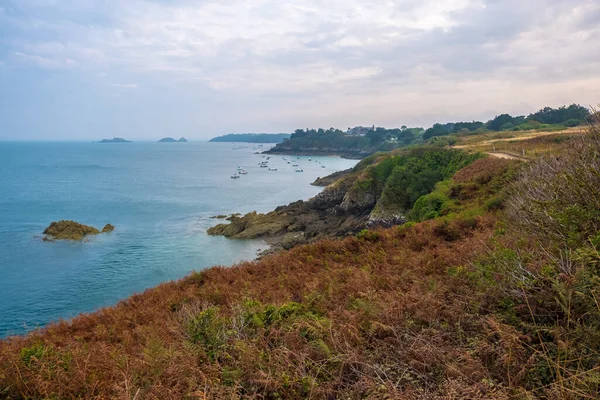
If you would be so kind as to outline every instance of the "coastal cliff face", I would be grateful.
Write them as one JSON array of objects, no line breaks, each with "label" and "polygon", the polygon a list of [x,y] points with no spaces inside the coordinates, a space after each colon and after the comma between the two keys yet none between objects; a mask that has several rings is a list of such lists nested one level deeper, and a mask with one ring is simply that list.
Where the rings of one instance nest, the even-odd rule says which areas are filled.
[{"label": "coastal cliff face", "polygon": [[276,249],[288,249],[296,245],[312,242],[327,237],[341,237],[355,234],[366,228],[371,228],[379,226],[388,227],[406,222],[406,215],[418,198],[431,192],[437,182],[447,179],[459,169],[465,167],[482,156],[470,155],[459,151],[436,148],[430,148],[373,155],[362,161],[353,169],[336,173],[333,178],[321,178],[312,184],[327,184],[326,188],[315,197],[307,201],[298,201],[285,206],[281,206],[267,214],[250,213],[243,216],[230,216],[228,224],[220,224],[207,230],[210,235],[222,235],[234,239],[248,239],[263,238]]}]

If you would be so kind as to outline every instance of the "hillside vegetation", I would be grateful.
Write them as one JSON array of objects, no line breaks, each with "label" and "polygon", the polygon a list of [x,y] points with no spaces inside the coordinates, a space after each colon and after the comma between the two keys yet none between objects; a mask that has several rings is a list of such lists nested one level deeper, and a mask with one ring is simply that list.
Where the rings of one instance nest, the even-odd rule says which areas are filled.
[{"label": "hillside vegetation", "polygon": [[232,142],[255,143],[280,143],[289,138],[290,134],[281,133],[279,134],[268,134],[249,133],[245,134],[229,134],[213,138],[208,142]]},{"label": "hillside vegetation", "polygon": [[[524,162],[481,157],[464,166],[448,154],[446,171],[436,176],[433,190],[416,199],[409,216],[412,221],[398,228],[367,230],[341,240],[323,240],[230,268],[215,267],[154,288],[110,308],[53,325],[27,336],[0,341],[0,398],[54,398],[203,399],[207,398],[302,399],[597,399],[600,395],[600,234],[600,122],[597,118],[586,134],[574,137],[560,155]],[[376,171],[387,171],[388,177],[412,173],[410,156],[401,161],[374,164],[372,178],[366,173],[365,182],[380,176]]]},{"label": "hillside vegetation", "polygon": [[[356,127],[345,132],[336,128],[322,129],[299,129],[287,140],[270,149],[267,153],[282,154],[301,154],[314,155],[318,154],[337,155],[352,158],[362,158],[377,152],[388,151],[409,146],[422,145],[426,143],[445,146],[463,142],[471,136],[493,135],[517,136],[523,133],[542,132],[558,132],[574,127],[579,127],[587,122],[590,117],[590,112],[587,108],[574,104],[557,108],[545,107],[538,111],[527,116],[512,116],[508,114],[501,114],[486,122],[481,121],[437,123],[428,129],[403,127],[391,129],[373,126],[372,128]],[[470,142],[481,142],[477,137]]]}]

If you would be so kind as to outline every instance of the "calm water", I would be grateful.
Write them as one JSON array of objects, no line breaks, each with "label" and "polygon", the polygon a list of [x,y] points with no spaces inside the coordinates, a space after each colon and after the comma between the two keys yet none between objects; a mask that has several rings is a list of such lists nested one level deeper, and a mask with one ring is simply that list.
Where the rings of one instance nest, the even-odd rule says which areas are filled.
[{"label": "calm water", "polygon": [[[306,171],[299,174],[279,156],[271,156],[271,164],[279,169],[275,172],[257,167],[261,157],[253,145],[239,150],[240,144],[199,143],[136,143],[114,144],[76,143],[0,143],[0,337],[24,332],[61,318],[67,318],[105,306],[164,281],[180,278],[192,271],[215,265],[228,265],[255,257],[257,250],[266,247],[261,241],[234,241],[206,235],[206,229],[216,223],[210,216],[235,212],[268,211],[279,205],[314,196],[320,189],[309,185],[316,177],[353,166],[356,161],[316,156],[311,163],[307,157],[289,157]],[[42,242],[40,234],[51,221],[70,219],[101,228],[108,222],[116,226],[116,232],[98,236],[84,243]],[[239,164],[250,172],[237,181],[230,178]]]}]

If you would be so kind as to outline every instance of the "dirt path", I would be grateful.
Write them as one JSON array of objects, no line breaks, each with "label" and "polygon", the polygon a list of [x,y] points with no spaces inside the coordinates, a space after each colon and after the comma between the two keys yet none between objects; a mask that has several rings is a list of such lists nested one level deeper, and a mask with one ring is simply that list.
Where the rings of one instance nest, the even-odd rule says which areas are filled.
[{"label": "dirt path", "polygon": [[576,132],[580,132],[580,128],[572,128],[561,131],[553,131],[549,132],[545,131],[531,133],[521,136],[517,136],[509,138],[505,138],[489,139],[474,143],[467,144],[461,145],[453,146],[453,148],[466,149],[485,146],[489,145],[493,145],[505,142],[509,142],[522,141],[532,139],[539,137],[552,135],[563,134],[571,134]]},{"label": "dirt path", "polygon": [[499,152],[490,152],[486,153],[494,157],[505,159],[515,159],[524,161],[528,161],[529,160],[525,157],[517,156],[511,154]]}]

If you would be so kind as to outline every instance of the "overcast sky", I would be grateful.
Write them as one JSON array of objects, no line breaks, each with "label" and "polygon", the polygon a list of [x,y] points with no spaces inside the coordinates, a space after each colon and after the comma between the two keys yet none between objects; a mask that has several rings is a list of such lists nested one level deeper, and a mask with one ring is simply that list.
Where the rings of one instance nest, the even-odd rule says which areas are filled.
[{"label": "overcast sky", "polygon": [[200,139],[231,132],[289,132],[300,127],[337,127],[343,129],[354,125],[401,126],[429,126],[435,122],[481,119],[485,121],[500,113],[526,114],[542,107],[578,103],[586,106],[600,104],[600,0],[139,0],[0,0],[0,139],[64,139],[91,140],[118,135],[133,139],[157,139],[168,135]]}]

